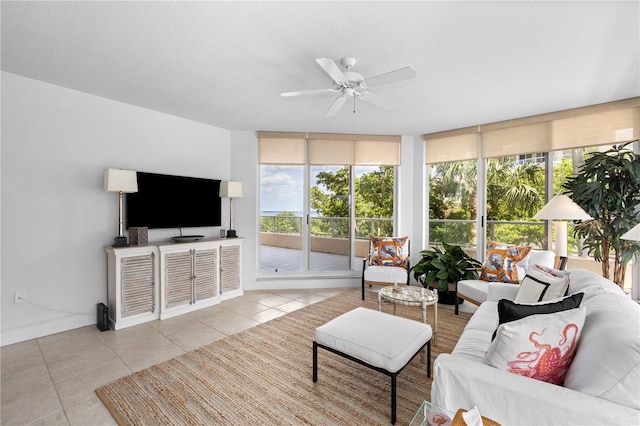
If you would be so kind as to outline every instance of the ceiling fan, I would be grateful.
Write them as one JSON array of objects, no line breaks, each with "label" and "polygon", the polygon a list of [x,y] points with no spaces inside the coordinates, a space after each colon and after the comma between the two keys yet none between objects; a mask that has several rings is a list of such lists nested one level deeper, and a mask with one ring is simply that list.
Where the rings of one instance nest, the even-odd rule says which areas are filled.
[{"label": "ceiling fan", "polygon": [[353,98],[355,114],[355,102],[357,98],[383,109],[390,110],[397,108],[396,104],[374,93],[370,93],[367,89],[417,77],[414,68],[408,66],[371,77],[365,79],[362,75],[351,70],[356,63],[356,59],[352,57],[346,57],[341,60],[341,64],[345,67],[346,71],[342,71],[331,58],[317,58],[316,61],[333,80],[332,88],[307,90],[281,93],[281,97],[287,97],[317,95],[329,93],[341,94],[334,100],[324,116],[329,117],[336,116],[348,99]]}]

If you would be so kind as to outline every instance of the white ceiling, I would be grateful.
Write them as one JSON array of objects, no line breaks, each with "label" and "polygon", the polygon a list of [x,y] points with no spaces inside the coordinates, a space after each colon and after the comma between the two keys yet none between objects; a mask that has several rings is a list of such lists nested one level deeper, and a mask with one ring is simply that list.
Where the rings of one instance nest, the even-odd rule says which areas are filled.
[{"label": "white ceiling", "polygon": [[[415,135],[640,96],[640,1],[546,2],[370,2],[13,2],[1,1],[2,70],[100,96],[233,130],[272,130]],[[349,104],[334,118],[323,117],[335,97],[332,93],[312,98],[280,98],[281,92],[330,87],[331,81],[313,59],[326,56],[338,61],[345,56],[354,56],[359,61],[353,69],[367,77],[409,65],[417,70],[417,79],[374,90],[402,107],[390,113],[360,102],[354,115]]]}]

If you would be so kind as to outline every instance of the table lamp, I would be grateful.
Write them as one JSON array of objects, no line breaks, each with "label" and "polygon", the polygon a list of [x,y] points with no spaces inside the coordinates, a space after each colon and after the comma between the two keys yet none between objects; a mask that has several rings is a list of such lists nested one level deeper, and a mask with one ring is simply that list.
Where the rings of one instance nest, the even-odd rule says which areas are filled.
[{"label": "table lamp", "polygon": [[555,224],[556,235],[555,248],[556,255],[563,257],[567,257],[567,224],[566,220],[587,220],[594,219],[566,195],[556,195],[532,218],[536,219],[553,220]]},{"label": "table lamp", "polygon": [[119,169],[106,169],[104,175],[104,190],[108,192],[118,192],[119,196],[119,235],[114,238],[113,247],[124,247],[128,246],[127,238],[123,235],[123,193],[134,193],[138,191],[137,176],[136,171],[123,170]]},{"label": "table lamp", "polygon": [[227,231],[226,238],[233,238],[237,237],[233,222],[233,198],[239,198],[243,197],[242,183],[233,181],[228,181],[224,182],[221,182],[219,194],[220,197],[229,198],[230,214],[230,227]]}]

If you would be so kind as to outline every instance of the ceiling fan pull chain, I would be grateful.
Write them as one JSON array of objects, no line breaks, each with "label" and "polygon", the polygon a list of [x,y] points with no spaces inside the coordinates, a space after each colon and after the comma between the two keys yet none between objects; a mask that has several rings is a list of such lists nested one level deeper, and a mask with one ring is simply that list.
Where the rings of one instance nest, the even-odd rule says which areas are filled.
[{"label": "ceiling fan pull chain", "polygon": [[355,115],[356,111],[356,97],[354,94],[353,99],[353,112]]}]

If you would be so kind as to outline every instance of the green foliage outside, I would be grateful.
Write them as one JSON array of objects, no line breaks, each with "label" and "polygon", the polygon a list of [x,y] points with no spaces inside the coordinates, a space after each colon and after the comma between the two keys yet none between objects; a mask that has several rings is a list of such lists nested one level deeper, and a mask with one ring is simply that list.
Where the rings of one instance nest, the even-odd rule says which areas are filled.
[{"label": "green foliage outside", "polygon": [[266,232],[271,232],[291,234],[300,234],[301,230],[301,222],[302,218],[296,217],[294,212],[283,211],[272,217],[261,217],[260,221],[261,227],[261,231]]},{"label": "green foliage outside", "polygon": [[[356,238],[368,238],[370,234],[381,235],[393,235],[393,219],[394,166],[380,166],[377,170],[365,173],[355,179],[355,192]],[[317,174],[317,184],[310,189],[310,208],[318,213],[317,217],[310,218],[311,235],[317,236],[338,237],[345,238],[349,236],[349,199],[350,167],[343,167],[334,172],[324,171]],[[281,212],[275,217],[261,217],[261,227],[262,231],[295,234],[301,234],[301,218],[295,216],[293,212]]]},{"label": "green foliage outside", "polygon": [[[487,160],[487,226],[489,239],[502,242],[515,243],[525,243],[534,246],[542,246],[544,239],[544,226],[521,224],[494,224],[493,221],[530,221],[532,216],[544,205],[544,166],[530,162],[519,165],[510,157]],[[465,223],[455,222],[440,223],[432,222],[430,228],[430,240],[436,242],[445,242],[451,244],[466,244],[475,243],[477,208],[476,204],[477,192],[477,161],[468,161],[436,164],[430,182],[430,219],[462,219],[474,221]]]},{"label": "green foliage outside", "polygon": [[[394,183],[394,166],[380,166],[377,170],[365,173],[355,179],[355,195],[356,237],[367,238],[372,233],[379,235],[393,235],[393,205]],[[350,168],[345,166],[334,172],[320,172],[317,176],[317,185],[311,188],[310,197],[311,208],[318,212],[318,217],[311,219],[311,235],[334,236],[346,238],[349,234],[349,198]]]}]

